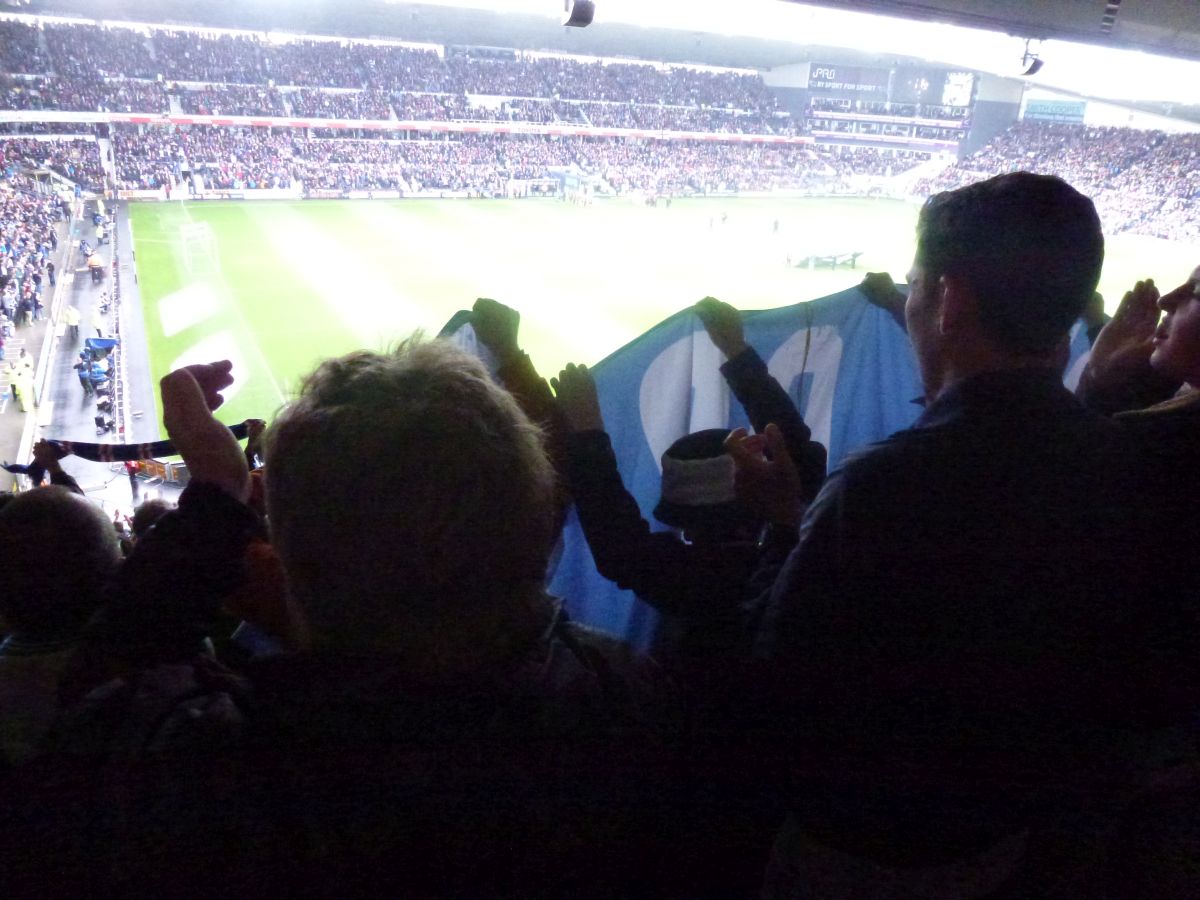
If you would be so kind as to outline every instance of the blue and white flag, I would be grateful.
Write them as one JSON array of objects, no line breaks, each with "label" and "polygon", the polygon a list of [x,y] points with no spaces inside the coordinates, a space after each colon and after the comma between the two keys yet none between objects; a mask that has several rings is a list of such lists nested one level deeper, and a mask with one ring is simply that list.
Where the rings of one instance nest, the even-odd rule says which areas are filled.
[{"label": "blue and white flag", "polygon": [[[837,467],[847,454],[910,426],[922,411],[915,401],[923,393],[909,337],[889,313],[872,305],[857,287],[823,298],[786,307],[743,313],[745,336],[795,402],[816,440],[827,447],[830,470]],[[678,438],[699,429],[749,427],[748,418],[718,370],[725,358],[712,342],[691,307],[672,316],[591,368],[605,421],[625,485],[654,529],[666,530],[651,516],[660,494],[662,453]],[[659,622],[657,611],[598,574],[573,509],[564,529],[560,551],[550,577],[549,592],[563,599],[573,619],[619,636],[644,649],[653,645]],[[464,347],[480,352],[468,327],[455,336]],[[1075,329],[1071,357],[1078,360],[1088,348]]]},{"label": "blue and white flag", "polygon": [[[825,298],[777,309],[743,313],[745,338],[766,362],[770,372],[788,392],[818,441],[828,447],[830,467],[836,466],[847,453],[910,425],[921,410],[913,402],[922,392],[908,336],[887,313],[868,302],[857,287]],[[659,498],[662,454],[679,437],[700,429],[749,427],[748,418],[718,370],[725,358],[712,342],[691,308],[676,314],[593,367],[604,419],[625,485],[653,527],[662,528],[651,514]],[[572,515],[564,531],[562,551],[550,583],[550,592],[564,599],[573,618],[618,635],[645,649],[652,644],[658,627],[658,614],[628,591],[620,590],[597,573],[578,522]]]}]

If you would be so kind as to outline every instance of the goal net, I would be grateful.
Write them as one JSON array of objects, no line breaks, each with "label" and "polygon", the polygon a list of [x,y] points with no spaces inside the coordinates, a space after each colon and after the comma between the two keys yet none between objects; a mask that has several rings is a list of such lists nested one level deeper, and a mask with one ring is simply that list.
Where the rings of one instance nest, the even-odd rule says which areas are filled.
[{"label": "goal net", "polygon": [[184,264],[190,274],[197,276],[212,274],[219,271],[219,256],[216,238],[209,223],[189,223],[181,226],[180,237]]}]

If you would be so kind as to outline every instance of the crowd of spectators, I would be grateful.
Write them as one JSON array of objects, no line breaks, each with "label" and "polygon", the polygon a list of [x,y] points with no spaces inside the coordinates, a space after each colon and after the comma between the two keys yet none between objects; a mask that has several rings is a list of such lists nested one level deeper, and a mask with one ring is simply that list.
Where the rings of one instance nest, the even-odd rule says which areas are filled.
[{"label": "crowd of spectators", "polygon": [[630,141],[610,140],[605,142],[587,141],[578,144],[579,165],[584,169],[599,174],[618,192],[646,191],[664,195],[721,191],[762,191],[778,189],[809,189],[827,181],[826,169],[811,147],[732,144],[716,142]]},{"label": "crowd of spectators", "polygon": [[[270,41],[258,36],[48,24],[40,27],[0,22],[0,63],[9,74],[0,75],[0,96],[8,109],[165,113],[173,93],[184,113],[258,116],[285,115],[342,119],[515,122],[661,131],[794,135],[808,128],[873,137],[955,140],[961,129],[856,123],[820,118],[824,111],[968,121],[966,108],[814,97],[802,123],[781,112],[760,76],[629,62],[603,63],[474,48],[429,49],[349,40]],[[1023,169],[1062,175],[1094,197],[1109,228],[1177,239],[1197,237],[1197,139],[1158,132],[1029,122],[1019,124],[933,180],[918,184],[918,193],[959,185],[981,176]],[[848,158],[865,168],[853,173],[841,155],[814,151],[681,145],[670,153],[655,144],[631,148],[577,140],[549,146],[529,141],[515,166],[507,158],[481,162],[472,146],[468,173],[452,178],[443,159],[395,160],[388,165],[416,164],[421,185],[497,185],[507,172],[574,164],[603,175],[619,190],[698,190],[715,187],[810,186],[822,171],[802,160],[820,155],[837,178],[895,173],[920,157],[863,151]],[[215,179],[224,184],[284,184],[285,157],[267,155],[237,172],[223,159]],[[310,177],[314,182],[395,185],[410,178],[378,169],[378,161],[342,161],[356,169]],[[162,184],[168,171],[128,146],[123,163],[125,184]],[[158,77],[204,84],[164,87]],[[256,139],[242,137],[233,142],[248,150]],[[513,146],[498,140],[493,146],[511,153]],[[447,154],[467,153],[465,144]]]},{"label": "crowd of spectators", "polygon": [[796,123],[788,115],[728,110],[717,108],[694,108],[625,103],[606,103],[586,102],[579,105],[589,124],[594,126],[651,130],[704,132],[709,133],[772,134],[792,135],[797,133]]},{"label": "crowd of spectators", "polygon": [[1200,138],[1193,134],[1171,134],[1160,131],[1027,121],[1012,126],[978,151],[933,178],[918,182],[915,192],[925,194],[960,186],[985,176],[1020,170],[1057,175],[1072,182],[1095,200],[1109,233],[1131,232],[1177,240],[1200,239]]},{"label": "crowd of spectators", "polygon": [[858,177],[878,178],[899,175],[929,160],[931,154],[921,151],[893,150],[883,150],[866,147],[843,147],[829,149],[823,152],[821,159],[834,170],[838,178],[847,180]]},{"label": "crowd of spectators", "polygon": [[[4,166],[0,176],[0,311],[4,318],[0,322],[0,360],[5,359],[4,343],[6,336],[42,317],[44,302],[55,282],[51,256],[58,245],[57,224],[62,218],[62,208],[56,199],[37,193],[32,180],[22,173],[26,168],[41,168],[54,150],[35,141],[0,139],[0,162]],[[14,370],[14,377],[30,374]]]},{"label": "crowd of spectators", "polygon": [[600,124],[591,122],[586,113],[587,104],[574,103],[556,100],[514,99],[505,101],[497,108],[485,110],[475,106],[476,111],[480,112],[488,119],[502,121],[528,122],[542,124],[553,124],[558,123],[574,125]]},{"label": "crowd of spectators", "polygon": [[471,104],[465,96],[460,94],[396,93],[391,96],[392,105],[398,118],[405,121],[483,121],[490,120],[494,114],[491,110]]},{"label": "crowd of spectators", "polygon": [[49,63],[57,75],[71,78],[92,79],[122,76],[131,78],[154,79],[160,72],[149,48],[150,34],[135,29],[69,24],[47,24],[41,29],[49,50]]},{"label": "crowd of spectators", "polygon": [[204,35],[193,32],[173,32],[155,30],[152,37],[157,59],[161,60],[163,77],[170,80],[212,83],[259,84],[266,81],[260,56],[261,41],[257,37],[248,35]]},{"label": "crowd of spectators", "polygon": [[614,193],[691,194],[725,191],[745,191],[833,189],[853,177],[895,175],[919,163],[923,155],[870,149],[691,141],[654,140],[633,142],[618,138],[476,135],[417,140],[309,138],[300,130],[194,128],[172,132],[158,128],[118,131],[114,142],[119,179],[124,188],[156,189],[180,175],[184,160],[213,187],[285,187],[299,180],[310,190],[466,191],[484,195],[503,194],[508,180],[546,180],[554,169],[577,168],[581,173],[603,179]]},{"label": "crowd of spectators", "polygon": [[169,110],[169,100],[162,84],[155,81],[112,79],[97,81],[69,78],[48,77],[22,80],[14,79],[6,82],[6,95],[14,101],[17,109],[39,109],[90,112],[134,112],[163,113]]},{"label": "crowd of spectators", "polygon": [[[442,54],[430,49],[342,40],[301,40],[276,43],[257,35],[207,34],[159,29],[115,29],[92,25],[47,25],[41,30],[50,54],[41,53],[37,28],[6,24],[7,42],[0,72],[57,75],[57,84],[44,83],[43,99],[13,91],[15,108],[160,110],[164,101],[156,86],[110,88],[104,81],[117,77],[210,85],[204,93],[220,92],[221,98],[195,96],[182,87],[177,88],[185,112],[218,109],[226,115],[261,115],[276,109],[276,102],[263,103],[264,93],[275,88],[302,87],[308,90],[287,93],[296,115],[345,119],[389,119],[393,110],[400,119],[507,120],[544,123],[560,121],[609,127],[737,133],[793,134],[804,127],[782,111],[759,75],[660,66],[635,62],[598,62],[522,55],[514,51],[448,49]],[[499,112],[494,104],[471,103],[468,94],[511,98]],[[351,94],[314,89],[329,88],[362,92]]]},{"label": "crowd of spectators", "polygon": [[[1166,137],[1161,133],[1111,127],[1094,127],[1022,121],[1008,129],[984,147],[959,163],[957,169],[999,174],[1003,172],[1025,169],[1072,178],[1073,184],[1090,194],[1098,193],[1116,176],[1144,157]],[[948,184],[955,176],[949,172],[942,176]]]},{"label": "crowd of spectators", "polygon": [[181,174],[181,160],[179,155],[184,144],[183,136],[169,135],[165,132],[140,134],[115,128],[112,137],[118,188],[123,190],[132,189],[161,189],[174,184]]},{"label": "crowd of spectators", "polygon": [[210,85],[197,89],[191,89],[177,85],[171,91],[178,99],[182,112],[189,114],[212,115],[280,116],[286,113],[281,93],[276,88],[242,85]]},{"label": "crowd of spectators", "polygon": [[98,81],[47,77],[25,78],[0,75],[0,97],[5,109],[22,110],[56,110],[90,112],[139,112],[162,113],[169,109],[169,101],[163,86],[158,82],[118,79]]},{"label": "crowd of spectators", "polygon": [[63,82],[57,91],[57,108],[71,110],[123,112],[142,112],[161,113],[169,111],[169,102],[162,83],[155,81],[125,80],[112,79],[99,84],[81,85],[78,81]]},{"label": "crowd of spectators", "polygon": [[39,79],[18,78],[0,74],[0,100],[5,110],[29,110],[46,108],[41,96],[41,92],[38,87]]},{"label": "crowd of spectators", "polygon": [[393,118],[388,93],[374,89],[339,91],[329,91],[300,88],[285,94],[293,115],[315,118],[385,120]]},{"label": "crowd of spectators", "polygon": [[669,106],[626,102],[608,102],[526,98],[508,99],[497,105],[471,101],[467,96],[455,94],[398,94],[392,96],[393,105],[400,120],[473,121],[505,121],[661,131],[783,135],[797,135],[797,124],[788,114],[777,112],[767,114],[709,107],[703,108]]},{"label": "crowd of spectators", "polygon": [[502,194],[508,178],[536,178],[542,174],[553,150],[547,141],[505,141],[503,147],[492,139],[468,138],[463,140],[406,142],[316,141],[294,146],[294,165],[297,176],[309,190],[339,190],[463,191],[488,196]]},{"label": "crowd of spectators", "polygon": [[[682,435],[662,453],[655,531],[622,481],[622,446],[606,432],[604,392],[620,388],[573,364],[545,382],[521,348],[518,311],[481,298],[466,315],[471,342],[406,340],[385,353],[362,350],[320,362],[273,420],[224,425],[216,414],[237,376],[229,360],[186,365],[160,380],[165,443],[151,446],[38,441],[26,470],[35,486],[0,499],[5,588],[0,594],[0,817],[7,896],[313,896],[621,898],[1020,898],[1187,899],[1200,895],[1200,756],[1194,723],[1200,706],[1200,567],[1189,543],[1200,493],[1200,269],[1168,293],[1141,281],[1097,337],[1077,394],[1062,383],[1070,333],[1092,304],[1105,253],[1101,223],[1090,200],[1058,179],[1019,172],[939,196],[921,210],[907,299],[880,273],[840,301],[865,323],[870,346],[909,341],[925,396],[914,424],[848,455],[835,467],[731,305],[707,297],[688,311],[687,329],[713,346],[682,365],[715,367],[753,430],[715,428]],[[547,594],[547,572],[569,515],[601,573],[671,619],[650,656],[570,618],[574,598]],[[70,453],[101,460],[179,454],[190,478],[176,508],[140,508],[127,544],[63,466]],[[17,247],[12,269],[51,248],[55,208],[31,197],[0,202],[0,250]],[[476,141],[456,149],[486,164],[493,150]],[[360,153],[330,141],[328,162]]]},{"label": "crowd of spectators", "polygon": [[56,140],[41,140],[29,138],[6,138],[3,142],[5,158],[10,163],[19,162],[28,167],[50,169],[89,190],[102,191],[106,180],[98,146],[95,141],[82,139]]},{"label": "crowd of spectators", "polygon": [[380,141],[314,141],[293,143],[293,163],[296,176],[309,190],[349,190],[462,191],[485,196],[503,195],[509,179],[531,180],[545,177],[550,166],[571,164],[571,151],[560,141],[548,138],[502,138],[482,136],[467,136],[460,140],[402,142]]},{"label": "crowd of spectators", "polygon": [[44,73],[49,71],[49,62],[40,44],[38,30],[35,26],[13,21],[0,21],[0,73],[29,74]]},{"label": "crowd of spectators", "polygon": [[116,129],[112,137],[119,188],[125,189],[156,189],[182,182],[184,173],[202,173],[208,186],[225,189],[290,187],[291,183],[291,137],[247,129],[199,127],[184,131]]}]

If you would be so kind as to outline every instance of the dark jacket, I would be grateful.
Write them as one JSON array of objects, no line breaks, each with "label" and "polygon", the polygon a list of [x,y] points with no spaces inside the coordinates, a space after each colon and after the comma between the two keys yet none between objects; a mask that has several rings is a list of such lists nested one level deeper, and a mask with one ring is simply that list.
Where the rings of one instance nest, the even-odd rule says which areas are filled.
[{"label": "dark jacket", "polygon": [[[566,446],[570,483],[582,527],[600,574],[664,612],[690,617],[717,617],[729,622],[743,599],[754,594],[750,582],[765,552],[781,559],[796,536],[783,528],[771,531],[768,544],[761,548],[752,541],[714,545],[686,544],[674,532],[653,532],[622,482],[608,435],[598,431],[571,433]],[[824,446],[811,440],[811,433],[788,396],[751,347],[721,368],[757,431],[774,422],[780,428],[800,472],[806,500],[814,496],[824,476],[826,453]]]},{"label": "dark jacket", "polygon": [[809,503],[817,494],[825,479],[827,463],[827,448],[812,439],[811,432],[788,394],[769,372],[765,363],[751,346],[721,366],[721,370],[731,390],[746,412],[755,431],[761,434],[768,424],[774,423],[781,431],[800,478],[803,502]]},{"label": "dark jacket", "polygon": [[806,828],[830,844],[895,862],[926,863],[952,858],[1020,828],[1041,811],[1048,793],[1121,778],[1120,746],[1127,735],[1185,721],[1195,707],[1196,628],[1175,581],[1156,569],[1154,541],[1136,450],[1120,426],[1088,412],[1063,388],[1058,374],[1048,370],[985,374],[956,384],[930,405],[916,425],[849,459],[828,481],[803,521],[799,543],[782,570],[754,632],[761,692],[775,701],[762,704],[797,776],[795,806]]},{"label": "dark jacket", "polygon": [[1162,548],[1159,552],[1167,554],[1165,565],[1170,567],[1174,575],[1188,578],[1194,595],[1200,603],[1200,557],[1193,553],[1172,554],[1169,548],[1177,541],[1195,534],[1200,501],[1200,390],[1187,390],[1170,399],[1141,410],[1119,413],[1114,419],[1131,434],[1136,442],[1139,468],[1147,482],[1145,499],[1156,513],[1155,533],[1159,536]]}]

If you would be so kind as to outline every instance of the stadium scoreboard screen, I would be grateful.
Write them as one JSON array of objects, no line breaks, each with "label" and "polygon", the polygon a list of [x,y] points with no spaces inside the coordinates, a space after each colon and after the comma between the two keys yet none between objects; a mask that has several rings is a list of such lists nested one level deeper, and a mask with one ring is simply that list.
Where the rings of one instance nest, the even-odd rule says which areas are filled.
[{"label": "stadium scoreboard screen", "polygon": [[973,104],[975,81],[975,75],[970,72],[948,72],[946,74],[942,97],[942,105],[949,106],[967,107]]},{"label": "stadium scoreboard screen", "polygon": [[933,68],[901,68],[896,71],[891,100],[898,103],[966,107],[971,105],[975,79],[974,74],[969,72],[956,72]]}]

